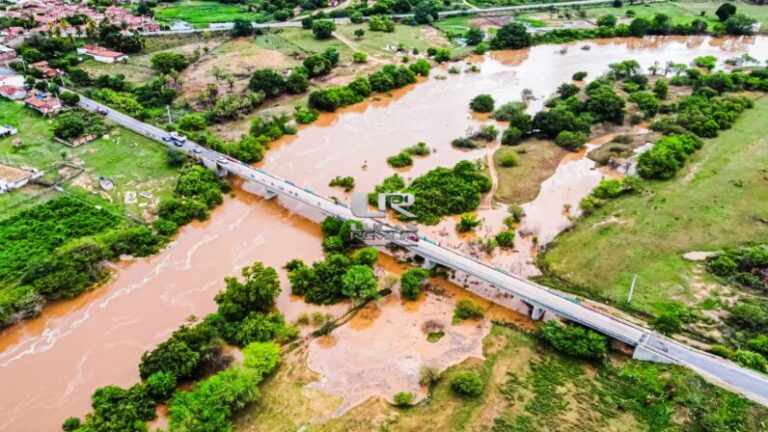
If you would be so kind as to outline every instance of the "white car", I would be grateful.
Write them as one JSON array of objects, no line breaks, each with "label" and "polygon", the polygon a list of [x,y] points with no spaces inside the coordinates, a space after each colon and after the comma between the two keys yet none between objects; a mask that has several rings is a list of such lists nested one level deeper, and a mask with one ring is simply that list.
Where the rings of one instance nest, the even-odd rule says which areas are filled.
[{"label": "white car", "polygon": [[218,158],[217,156],[216,162],[222,164],[227,164],[228,162],[228,161],[225,157],[221,156],[219,156]]},{"label": "white car", "polygon": [[196,148],[193,148],[193,153],[198,154],[202,153],[202,148],[198,147],[194,147]]},{"label": "white car", "polygon": [[187,138],[183,135],[180,134],[176,132],[170,132],[169,137],[170,135],[171,139],[177,142],[181,143],[185,142]]}]

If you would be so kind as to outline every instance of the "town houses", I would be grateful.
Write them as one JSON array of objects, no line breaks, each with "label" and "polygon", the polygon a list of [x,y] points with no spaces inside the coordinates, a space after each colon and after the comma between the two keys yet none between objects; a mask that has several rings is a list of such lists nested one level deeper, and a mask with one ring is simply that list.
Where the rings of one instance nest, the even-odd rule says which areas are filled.
[{"label": "town houses", "polygon": [[77,49],[78,53],[92,57],[96,61],[103,63],[111,63],[120,62],[126,60],[128,56],[120,52],[101,47],[94,45],[85,45],[86,46]]},{"label": "town houses", "polygon": [[[128,9],[121,6],[110,6],[101,11],[89,7],[86,2],[78,3],[74,2],[70,3],[59,0],[30,0],[13,5],[6,11],[0,11],[0,15],[9,18],[32,19],[37,26],[30,29],[26,34],[50,33],[64,35],[79,35],[86,34],[87,30],[104,22],[112,23],[121,27],[126,34],[135,31],[156,31],[161,28],[152,17],[136,16]],[[20,26],[2,30],[8,34],[0,33],[0,38],[10,39],[19,35],[24,31]],[[69,18],[84,17],[82,24],[71,24]]]}]

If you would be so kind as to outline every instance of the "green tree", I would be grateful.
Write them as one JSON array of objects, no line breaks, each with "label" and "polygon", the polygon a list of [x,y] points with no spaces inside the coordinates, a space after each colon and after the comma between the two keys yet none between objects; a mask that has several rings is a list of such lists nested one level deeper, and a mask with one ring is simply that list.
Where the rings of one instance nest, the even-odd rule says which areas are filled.
[{"label": "green tree", "polygon": [[422,287],[426,282],[429,276],[429,272],[422,268],[418,267],[416,268],[412,268],[403,273],[401,280],[401,293],[402,297],[408,300],[415,300],[417,299]]},{"label": "green tree", "polygon": [[561,324],[555,321],[547,321],[539,328],[539,333],[542,338],[556,349],[572,356],[577,357],[595,359],[602,358],[607,351],[607,338],[601,334],[577,325],[567,325]]},{"label": "green tree", "polygon": [[611,14],[601,15],[597,20],[597,22],[598,26],[605,27],[615,27],[617,22],[617,17]]},{"label": "green tree", "polygon": [[262,69],[254,72],[251,77],[249,83],[250,90],[257,92],[262,91],[267,98],[273,98],[279,96],[286,91],[287,84],[283,75],[272,69]]},{"label": "green tree", "polygon": [[735,15],[737,10],[735,5],[729,2],[727,2],[719,6],[715,13],[718,18],[721,22],[724,22],[732,16]]},{"label": "green tree", "polygon": [[465,397],[474,398],[480,396],[483,392],[485,383],[481,375],[473,371],[466,370],[464,371],[460,371],[453,374],[450,380],[451,389],[458,394]]},{"label": "green tree", "polygon": [[53,127],[53,132],[55,136],[64,140],[72,140],[84,135],[87,129],[86,121],[82,112],[76,111],[71,111],[61,115],[54,120]]},{"label": "green tree", "polygon": [[374,272],[370,266],[354,264],[348,268],[342,277],[342,293],[346,296],[361,300],[366,300],[375,297],[379,291],[377,290],[378,284]]},{"label": "green tree", "polygon": [[312,24],[312,31],[315,38],[321,40],[331,38],[332,34],[336,29],[336,25],[334,21],[328,20],[315,20]]},{"label": "green tree", "polygon": [[236,18],[233,23],[233,27],[230,33],[232,37],[242,37],[251,36],[255,30],[250,20],[242,18]]},{"label": "green tree", "polygon": [[354,32],[354,36],[355,36],[357,40],[361,40],[364,36],[365,34],[365,30],[363,29],[356,29]]},{"label": "green tree", "polygon": [[495,36],[491,41],[491,48],[496,50],[505,49],[519,49],[527,47],[531,45],[531,37],[524,25],[519,23],[513,23],[502,26],[497,32]]},{"label": "green tree", "polygon": [[218,373],[198,383],[191,391],[177,392],[169,403],[169,418],[170,430],[196,432],[232,431],[231,419],[234,412],[242,408],[247,404],[256,400],[259,396],[258,385],[260,378],[259,374],[246,368],[231,368]]},{"label": "green tree", "polygon": [[242,269],[241,274],[245,280],[242,282],[236,278],[232,277],[225,278],[226,288],[218,293],[214,299],[218,305],[219,313],[229,321],[241,321],[250,311],[267,312],[274,308],[274,303],[280,291],[279,279],[273,267],[265,267],[261,262],[253,265]]},{"label": "green tree", "polygon": [[467,44],[471,46],[475,46],[479,44],[483,41],[485,37],[485,33],[478,27],[473,26],[468,29],[464,36]]},{"label": "green tree", "polygon": [[242,364],[246,367],[256,372],[263,377],[269,375],[275,371],[281,359],[281,351],[280,346],[275,343],[271,342],[254,342],[247,345],[243,350],[244,359]]},{"label": "green tree", "polygon": [[667,80],[663,79],[658,79],[654,85],[654,90],[653,88],[654,93],[658,98],[663,100],[667,98],[668,94],[669,84]]},{"label": "green tree", "polygon": [[162,371],[151,374],[147,379],[145,383],[148,396],[156,402],[163,402],[169,399],[175,390],[177,383],[176,377],[173,373],[165,371]]},{"label": "green tree", "polygon": [[609,121],[618,124],[622,124],[624,119],[625,111],[625,101],[611,88],[607,86],[600,86],[587,92],[586,106],[589,112],[595,116],[595,118],[601,121]]},{"label": "green tree", "polygon": [[470,107],[474,112],[484,113],[493,112],[495,103],[491,95],[485,94],[480,94],[472,99],[470,102]]},{"label": "green tree", "polygon": [[735,352],[733,356],[733,360],[740,365],[765,373],[768,372],[768,362],[765,357],[757,353],[747,350],[740,349]]},{"label": "green tree", "polygon": [[511,230],[505,230],[498,233],[495,238],[499,246],[504,247],[512,247],[514,244],[515,232]]},{"label": "green tree", "polygon": [[726,20],[724,24],[725,26],[726,33],[737,36],[746,35],[752,35],[754,32],[754,26],[757,22],[756,20],[743,14],[735,14]]},{"label": "green tree", "polygon": [[173,52],[160,52],[153,56],[150,61],[152,68],[163,74],[171,73],[172,71],[179,72],[186,68],[189,64],[188,60],[184,55]]}]

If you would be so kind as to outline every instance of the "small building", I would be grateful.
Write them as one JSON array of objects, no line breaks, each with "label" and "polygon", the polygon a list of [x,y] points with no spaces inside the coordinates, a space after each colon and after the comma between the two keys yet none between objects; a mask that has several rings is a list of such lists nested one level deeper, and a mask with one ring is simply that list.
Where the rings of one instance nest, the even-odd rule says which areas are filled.
[{"label": "small building", "polygon": [[47,61],[43,60],[35,63],[30,64],[30,66],[39,71],[47,78],[52,78],[57,76],[58,72],[54,69],[50,67]]},{"label": "small building", "polygon": [[6,61],[11,60],[16,58],[17,56],[15,49],[2,45],[0,45],[0,61]]},{"label": "small building", "polygon": [[27,97],[27,91],[22,87],[12,85],[8,84],[0,85],[0,97],[12,100],[21,100]]},{"label": "small building", "polygon": [[58,114],[61,110],[63,106],[61,101],[57,98],[52,96],[47,96],[41,93],[41,94],[30,96],[25,101],[25,105],[37,111],[46,116],[52,116]]},{"label": "small building", "polygon": [[127,60],[128,56],[122,53],[94,45],[87,45],[76,50],[80,54],[90,56],[96,61],[104,63],[113,63]]},{"label": "small building", "polygon": [[22,187],[26,185],[31,181],[40,177],[44,174],[36,169],[23,169],[0,164],[0,193],[5,193]]}]

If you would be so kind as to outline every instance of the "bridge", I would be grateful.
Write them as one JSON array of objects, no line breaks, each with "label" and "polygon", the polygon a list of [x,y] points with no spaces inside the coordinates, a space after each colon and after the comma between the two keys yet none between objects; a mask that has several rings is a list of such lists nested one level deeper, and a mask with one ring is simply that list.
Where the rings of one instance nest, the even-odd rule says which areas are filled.
[{"label": "bridge", "polygon": [[[475,258],[445,247],[426,237],[402,246],[424,259],[426,268],[438,264],[467,274],[487,282],[495,289],[512,295],[529,305],[532,319],[541,319],[546,311],[580,324],[633,347],[636,359],[684,365],[715,384],[740,394],[758,403],[768,406],[768,376],[741,367],[730,361],[688,346],[616,317],[584,307],[575,299],[564,294],[483,263]],[[252,185],[256,185],[267,200],[281,195],[319,210],[323,213],[344,220],[363,221],[355,216],[345,204],[319,195],[308,188],[302,188],[290,181],[271,174],[187,140],[181,147],[161,139],[167,136],[167,132],[154,126],[144,123],[85,97],[81,95],[79,105],[88,111],[107,110],[107,118],[128,129],[188,154],[198,159],[207,167],[222,175],[232,174],[241,178]],[[372,223],[386,224],[378,220]]]}]

